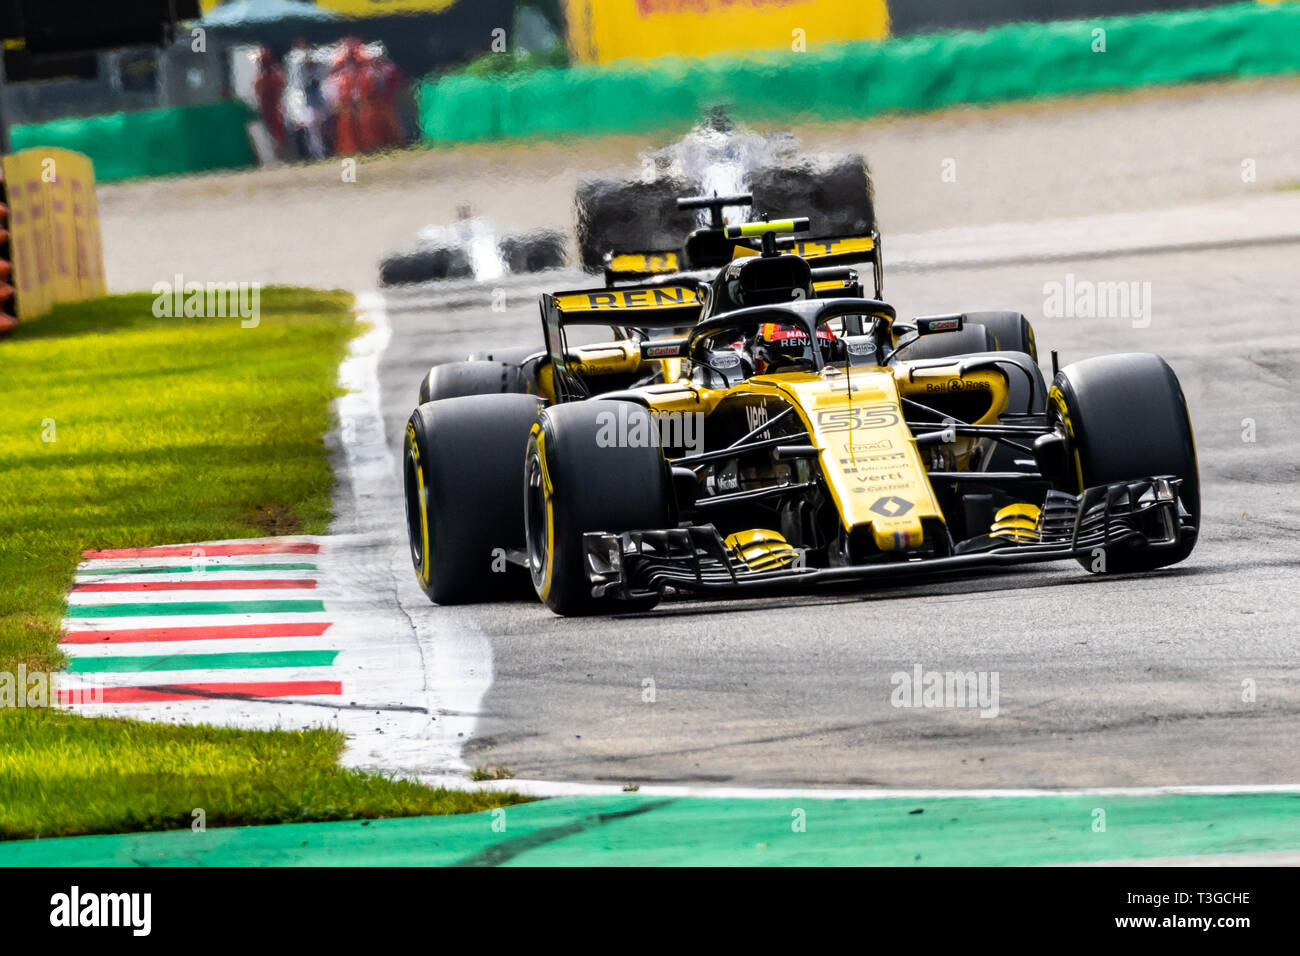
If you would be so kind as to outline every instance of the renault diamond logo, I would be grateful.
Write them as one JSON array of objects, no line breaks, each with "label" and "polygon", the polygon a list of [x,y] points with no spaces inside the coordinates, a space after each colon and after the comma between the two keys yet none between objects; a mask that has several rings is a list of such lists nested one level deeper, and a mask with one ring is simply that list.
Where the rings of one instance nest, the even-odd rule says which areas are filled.
[{"label": "renault diamond logo", "polygon": [[896,496],[887,496],[879,499],[870,506],[870,510],[885,517],[894,518],[906,514],[914,506],[911,502]]}]

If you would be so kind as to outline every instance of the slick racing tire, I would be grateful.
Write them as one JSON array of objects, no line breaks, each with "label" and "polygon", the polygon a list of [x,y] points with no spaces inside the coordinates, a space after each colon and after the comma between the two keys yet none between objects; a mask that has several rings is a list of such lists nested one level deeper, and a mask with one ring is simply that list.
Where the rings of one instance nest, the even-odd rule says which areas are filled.
[{"label": "slick racing tire", "polygon": [[[1046,408],[1046,383],[1038,367],[1036,347],[1032,325],[1020,312],[965,312],[963,328],[957,332],[927,335],[908,344],[897,353],[901,361],[914,361],[972,355],[988,352],[1015,352],[1028,357],[1032,366],[1024,370],[1032,377],[1013,373],[1010,381],[1011,394],[1007,410],[1020,414],[1044,415]],[[1000,462],[1005,465],[1007,456],[1000,454],[1007,449],[998,445]]]},{"label": "slick racing tire", "polygon": [[507,361],[478,360],[446,363],[432,367],[420,384],[419,405],[448,399],[476,395],[528,392],[526,377],[518,364]]},{"label": "slick racing tire", "polygon": [[465,250],[439,247],[417,249],[412,251],[388,255],[382,258],[379,265],[379,279],[381,287],[467,277],[472,275],[472,266]]},{"label": "slick racing tire", "polygon": [[[671,528],[667,469],[660,449],[655,442],[634,445],[603,440],[613,423],[626,423],[626,430],[616,425],[612,429],[626,436],[637,434],[637,418],[649,419],[649,413],[637,404],[606,400],[590,400],[547,408],[540,416],[528,439],[524,471],[526,547],[534,589],[543,602],[555,613],[568,616],[647,609],[657,603],[658,597],[633,601],[593,598],[585,569],[582,534],[601,531],[613,533]],[[657,434],[649,420],[645,434]]]},{"label": "slick racing tire", "polygon": [[913,340],[905,345],[896,352],[899,359],[905,362],[970,355],[991,351],[991,338],[984,326],[964,325],[961,330],[927,335]]},{"label": "slick racing tire", "polygon": [[767,214],[772,218],[806,216],[810,218],[810,231],[795,238],[814,238],[850,235],[870,235],[876,227],[873,188],[865,158],[857,154],[844,157],[824,167],[813,164],[768,167],[755,171],[751,178],[754,216]]},{"label": "slick racing tire", "polygon": [[674,179],[661,179],[649,183],[636,181],[591,180],[580,183],[576,193],[577,221],[576,235],[582,268],[595,273],[602,270],[606,253],[616,250],[627,252],[647,252],[679,249],[697,223],[695,211],[676,209],[676,199],[694,194],[691,183]]},{"label": "slick racing tire", "polygon": [[1038,354],[1032,325],[1024,315],[1016,312],[983,311],[965,313],[965,323],[982,325],[988,331],[989,351],[1007,351],[1022,352],[1037,362]]},{"label": "slick racing tire", "polygon": [[500,348],[490,348],[469,354],[465,360],[470,362],[479,361],[496,362],[509,365],[521,366],[525,360],[532,356],[544,352],[544,348],[540,345],[532,347],[522,346],[508,346]]},{"label": "slick racing tire", "polygon": [[433,602],[446,605],[518,597],[527,586],[528,575],[521,567],[504,562],[505,551],[523,547],[523,451],[540,405],[533,396],[499,394],[463,397],[416,407],[407,424],[403,460],[403,478],[407,529],[412,563],[420,586]]},{"label": "slick racing tire", "polygon": [[962,331],[930,335],[916,340],[899,353],[904,360],[947,357],[990,351],[1008,351],[1024,353],[1037,363],[1037,350],[1032,324],[1021,313],[987,311],[965,313]]},{"label": "slick racing tire", "polygon": [[[1070,440],[1072,473],[1067,490],[1075,494],[1087,487],[1149,476],[1172,475],[1182,479],[1178,497],[1198,528],[1200,517],[1199,473],[1193,433],[1183,393],[1175,373],[1164,360],[1154,354],[1136,353],[1097,357],[1074,363],[1061,370],[1052,384],[1049,401],[1049,425],[1059,425]],[[1176,547],[1150,550],[1117,546],[1106,549],[1104,572],[1109,573],[1146,572],[1183,561],[1195,547],[1196,535],[1191,533]],[[1079,557],[1079,564],[1091,570],[1096,563],[1091,557]]]},{"label": "slick racing tire", "polygon": [[515,274],[539,272],[544,270],[562,268],[566,263],[565,238],[561,233],[551,230],[539,230],[521,235],[508,237],[499,242],[499,251],[510,272]]}]

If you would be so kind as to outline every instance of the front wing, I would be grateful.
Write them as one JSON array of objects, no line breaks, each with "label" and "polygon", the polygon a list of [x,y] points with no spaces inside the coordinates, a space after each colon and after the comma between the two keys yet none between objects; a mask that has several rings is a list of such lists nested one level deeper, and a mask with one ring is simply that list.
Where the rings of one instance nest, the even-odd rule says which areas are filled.
[{"label": "front wing", "polygon": [[688,592],[733,592],[782,590],[977,570],[1092,556],[1099,547],[1173,548],[1198,531],[1177,497],[1181,479],[1164,476],[1090,487],[1078,496],[1051,490],[1043,507],[1035,541],[994,546],[938,558],[891,560],[892,555],[878,563],[821,568],[801,567],[798,562],[780,569],[755,571],[726,546],[720,533],[711,524],[614,534],[596,532],[583,535],[586,568],[594,596],[636,597],[671,587]]}]

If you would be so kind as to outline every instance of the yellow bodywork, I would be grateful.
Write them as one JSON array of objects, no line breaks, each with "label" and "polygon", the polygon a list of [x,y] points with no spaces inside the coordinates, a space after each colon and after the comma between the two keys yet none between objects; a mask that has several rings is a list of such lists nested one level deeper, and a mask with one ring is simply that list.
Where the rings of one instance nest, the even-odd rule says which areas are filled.
[{"label": "yellow bodywork", "polygon": [[[924,522],[945,520],[928,479],[926,464],[907,423],[902,396],[925,402],[924,396],[959,390],[988,392],[989,410],[973,424],[992,424],[1006,408],[1009,394],[1005,378],[997,371],[971,372],[959,377],[955,367],[918,370],[912,375],[905,364],[897,368],[869,367],[829,368],[820,373],[787,373],[755,376],[730,389],[708,389],[681,382],[637,389],[654,412],[713,412],[723,399],[746,394],[773,396],[793,405],[819,454],[822,474],[847,531],[869,526],[877,547],[887,551],[912,551],[924,545]],[[967,468],[974,448],[985,439],[959,438],[947,445],[957,469]],[[760,431],[754,438],[768,437]]]},{"label": "yellow bodywork", "polygon": [[[988,439],[953,435],[919,448],[907,420],[932,422],[935,433],[944,431],[944,422],[926,410],[903,405],[904,398],[929,408],[957,403],[961,420],[978,425],[995,424],[1009,403],[1007,378],[994,367],[962,372],[962,359],[934,360],[890,366],[832,366],[817,372],[789,372],[753,376],[725,390],[695,385],[683,375],[687,363],[679,358],[643,358],[639,340],[629,339],[567,349],[564,361],[571,371],[596,385],[606,376],[646,374],[657,362],[662,383],[635,388],[652,413],[702,413],[706,420],[724,400],[746,395],[765,396],[793,406],[818,453],[822,475],[847,532],[868,528],[877,547],[882,551],[912,552],[925,547],[925,524],[945,522],[927,472],[971,470]],[[595,290],[556,294],[554,304],[561,313],[609,313],[612,326],[619,327],[619,312],[702,307],[704,294],[700,288],[668,284],[660,287]],[[1015,515],[994,530],[1010,535],[1029,533],[1027,516]],[[538,389],[549,400],[555,400],[552,370],[547,362],[539,371]],[[837,251],[833,243],[822,243],[824,254]],[[771,437],[762,431],[755,438]]]},{"label": "yellow bodywork", "polygon": [[[663,285],[654,287],[618,288],[562,293],[555,296],[555,304],[562,313],[598,311],[643,311],[649,309],[677,308],[702,305],[704,292],[697,287],[676,285]],[[610,322],[618,322],[617,316],[611,316]]]},{"label": "yellow bodywork", "polygon": [[1027,503],[1016,503],[1003,508],[996,513],[989,535],[1018,543],[1031,543],[1040,539],[1039,524],[1041,510],[1038,506]]},{"label": "yellow bodywork", "polygon": [[765,529],[753,529],[732,534],[725,539],[725,545],[742,561],[753,570],[758,571],[772,570],[792,564],[798,559],[798,553],[779,532]]},{"label": "yellow bodywork", "polygon": [[659,253],[616,253],[612,255],[608,268],[611,273],[640,275],[645,274],[660,274],[677,272],[680,268],[679,257],[676,252],[663,252]]}]

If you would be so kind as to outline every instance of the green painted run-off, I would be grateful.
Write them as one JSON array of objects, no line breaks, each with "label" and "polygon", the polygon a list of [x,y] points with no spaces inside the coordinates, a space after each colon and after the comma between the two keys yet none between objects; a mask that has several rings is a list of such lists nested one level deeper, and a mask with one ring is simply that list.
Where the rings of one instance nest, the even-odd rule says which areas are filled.
[{"label": "green painted run-off", "polygon": [[[668,798],[642,795],[553,799],[473,815],[252,827],[35,840],[0,844],[0,866],[193,865],[216,866],[281,865],[1030,865],[1300,849],[1300,793],[1219,796],[1207,795],[886,798],[861,800]],[[1104,812],[1105,831],[1097,831],[1098,811]]]},{"label": "green painted run-off", "polygon": [[180,602],[125,603],[107,604],[73,604],[68,607],[67,618],[74,619],[130,617],[187,616],[218,615],[319,613],[325,610],[323,602],[308,600],[287,600],[281,601],[267,600],[263,601]]},{"label": "green painted run-off", "polygon": [[108,575],[158,575],[200,573],[277,571],[294,570],[317,570],[318,566],[314,563],[300,562],[286,562],[282,563],[182,566],[171,566],[159,565],[131,568],[113,568],[99,569],[83,566],[78,573],[78,579]]},{"label": "green painted run-off", "polygon": [[332,665],[339,652],[331,650],[300,650],[294,651],[112,656],[82,656],[70,658],[66,671],[70,673],[136,672],[223,669],[299,668]]}]

